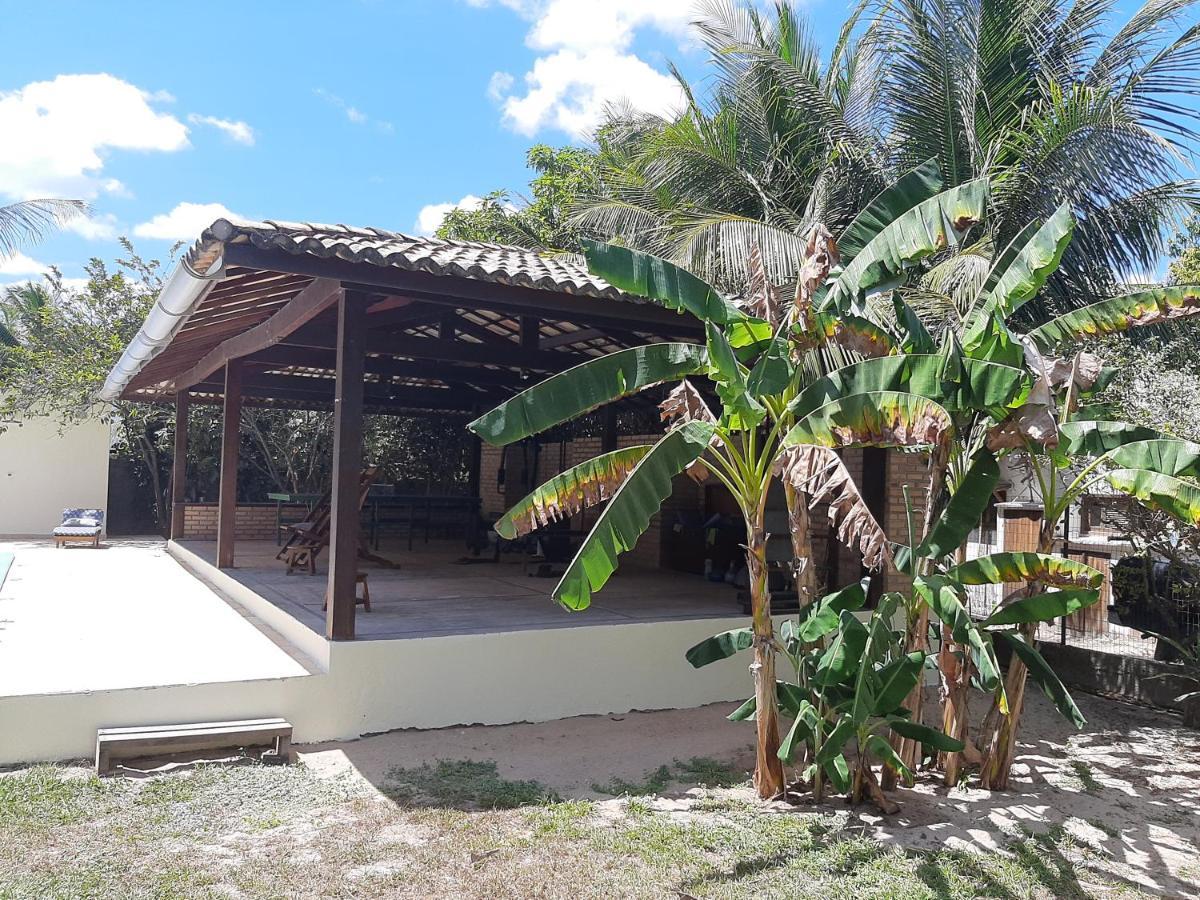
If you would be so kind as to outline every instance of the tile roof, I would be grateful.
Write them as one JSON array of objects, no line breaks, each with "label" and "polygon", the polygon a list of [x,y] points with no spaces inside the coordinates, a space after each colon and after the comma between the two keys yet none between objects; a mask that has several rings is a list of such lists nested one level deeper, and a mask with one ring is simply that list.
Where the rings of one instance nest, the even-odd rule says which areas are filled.
[{"label": "tile roof", "polygon": [[341,225],[219,219],[206,229],[187,255],[186,262],[195,272],[204,272],[220,257],[224,244],[247,242],[259,249],[280,249],[296,255],[306,254],[325,259],[336,257],[347,261],[464,278],[591,297],[642,302],[589,273],[578,257],[568,256],[545,257],[533,251],[497,244],[418,237],[372,228],[353,228]]}]

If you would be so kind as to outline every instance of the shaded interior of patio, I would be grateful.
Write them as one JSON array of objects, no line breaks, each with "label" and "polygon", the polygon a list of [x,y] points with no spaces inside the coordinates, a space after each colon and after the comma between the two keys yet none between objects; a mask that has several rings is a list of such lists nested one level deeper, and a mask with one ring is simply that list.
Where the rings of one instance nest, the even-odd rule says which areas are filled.
[{"label": "shaded interior of patio", "polygon": [[[382,640],[728,617],[739,612],[736,589],[727,584],[710,582],[701,576],[646,567],[623,566],[586,611],[566,611],[549,598],[557,578],[527,574],[521,554],[502,554],[499,559],[470,557],[459,540],[433,540],[408,551],[405,541],[383,541],[379,554],[399,564],[399,569],[364,563],[359,570],[366,575],[372,608],[369,613],[359,606],[356,619],[356,638]],[[326,564],[321,556],[316,577],[300,572],[287,576],[283,562],[275,559],[278,549],[272,541],[239,541],[236,566],[223,571],[316,633],[325,634],[327,614],[322,608],[328,585]],[[216,541],[182,540],[179,545],[216,567]]]}]

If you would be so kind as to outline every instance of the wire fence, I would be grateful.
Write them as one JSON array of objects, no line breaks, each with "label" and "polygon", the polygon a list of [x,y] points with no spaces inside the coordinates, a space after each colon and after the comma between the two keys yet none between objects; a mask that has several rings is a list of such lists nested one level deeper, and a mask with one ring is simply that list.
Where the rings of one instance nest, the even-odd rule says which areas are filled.
[{"label": "wire fence", "polygon": [[[1037,641],[1077,647],[1095,652],[1170,661],[1178,657],[1170,642],[1143,636],[1147,630],[1163,634],[1186,646],[1194,646],[1200,633],[1200,585],[1183,583],[1160,584],[1142,591],[1130,588],[1128,575],[1123,579],[1118,566],[1112,566],[1112,576],[1098,603],[1088,608],[1041,625],[1037,633]],[[969,587],[968,610],[975,619],[984,619],[1008,596],[1021,589],[1015,585],[982,585]],[[990,552],[991,548],[982,545],[969,548],[982,554]]]}]

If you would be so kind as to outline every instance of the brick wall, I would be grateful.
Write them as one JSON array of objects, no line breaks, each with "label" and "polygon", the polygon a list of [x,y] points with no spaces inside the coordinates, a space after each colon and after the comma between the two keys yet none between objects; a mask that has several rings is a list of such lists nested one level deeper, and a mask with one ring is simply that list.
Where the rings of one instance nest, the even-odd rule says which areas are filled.
[{"label": "brick wall", "polygon": [[[235,516],[235,538],[245,540],[276,540],[276,505],[272,503],[256,504],[239,504]],[[184,539],[215,540],[217,536],[217,503],[188,503],[184,511]],[[283,521],[294,521],[303,517],[306,511],[305,506],[283,507]]]},{"label": "brick wall", "polygon": [[[914,529],[919,533],[923,523],[927,496],[929,454],[893,450],[888,452],[884,519],[881,523],[892,542],[907,542],[909,538],[908,514],[905,501],[905,487],[911,504]],[[911,589],[911,579],[890,567],[884,577],[884,590],[906,592]]]}]

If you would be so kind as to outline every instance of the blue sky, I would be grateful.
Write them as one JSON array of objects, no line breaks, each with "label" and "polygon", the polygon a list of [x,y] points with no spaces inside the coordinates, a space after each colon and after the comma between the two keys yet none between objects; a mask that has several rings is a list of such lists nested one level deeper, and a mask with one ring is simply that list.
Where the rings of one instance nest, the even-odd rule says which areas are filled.
[{"label": "blue sky", "polygon": [[[436,0],[180,4],[129,2],[106,4],[44,0],[8,17],[5,54],[0,55],[0,190],[7,199],[46,195],[80,197],[93,204],[94,217],[0,265],[0,281],[19,280],[52,263],[74,278],[89,257],[116,258],[116,235],[129,235],[144,256],[163,257],[175,239],[191,238],[223,208],[242,216],[366,225],[413,232],[438,221],[438,207],[501,187],[521,190],[529,178],[522,159],[529,144],[579,141],[604,101],[623,96],[646,108],[663,108],[676,97],[664,71],[673,59],[691,80],[705,77],[703,55],[686,37],[692,0]],[[822,17],[828,30],[841,18],[838,14]]]}]

